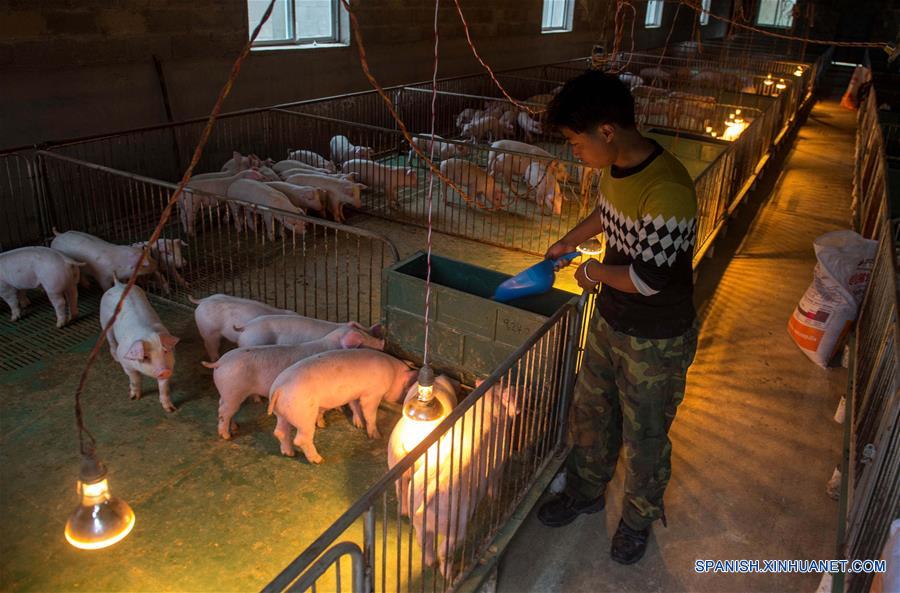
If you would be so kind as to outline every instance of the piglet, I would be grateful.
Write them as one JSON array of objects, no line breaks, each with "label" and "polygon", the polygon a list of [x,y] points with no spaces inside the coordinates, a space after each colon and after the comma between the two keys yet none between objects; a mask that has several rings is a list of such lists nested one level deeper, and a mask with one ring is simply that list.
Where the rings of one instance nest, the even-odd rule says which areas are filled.
[{"label": "piglet", "polygon": [[11,321],[17,321],[21,315],[20,305],[26,308],[30,303],[24,291],[41,287],[46,293],[55,310],[58,328],[62,327],[78,316],[77,296],[77,287],[80,276],[80,268],[86,264],[74,260],[62,253],[50,248],[38,246],[31,246],[0,253],[0,296],[11,308]]},{"label": "piglet", "polygon": [[463,126],[461,130],[461,137],[468,138],[477,141],[492,140],[512,136],[516,129],[510,124],[501,122],[499,118],[495,116],[483,116],[474,119]]},{"label": "piglet", "polygon": [[518,113],[517,118],[517,122],[519,126],[525,133],[526,139],[531,140],[533,136],[543,134],[543,123],[538,119],[532,118],[527,112],[523,111]]},{"label": "piglet", "polygon": [[361,208],[361,190],[369,188],[364,185],[353,181],[332,176],[326,176],[315,174],[302,173],[289,176],[285,181],[292,184],[316,187],[326,192],[328,204],[327,208],[336,222],[343,222],[344,218],[343,208],[348,204],[356,208]]},{"label": "piglet", "polygon": [[[94,278],[104,291],[109,290],[116,279],[127,280],[136,269],[143,250],[132,246],[112,244],[92,235],[76,231],[59,232],[53,228],[55,237],[51,243],[51,247],[76,261],[84,262],[83,274]],[[158,265],[151,257],[146,257],[138,270],[141,276],[155,273]]]},{"label": "piglet", "polygon": [[[415,425],[416,421],[401,417],[394,428],[389,439],[387,450],[387,458],[388,468],[391,469],[413,449],[424,440],[428,433],[417,431]],[[434,397],[440,402],[446,416],[456,405],[460,386],[458,382],[445,375],[440,375],[434,379],[433,391]],[[414,471],[418,469],[424,461],[423,455],[413,467],[405,472],[395,485],[398,500],[401,506],[400,511],[401,515],[409,515],[409,481]],[[415,383],[409,389],[404,399],[404,404],[418,396],[418,387]],[[431,446],[428,450],[430,464],[435,461],[436,448]]]},{"label": "piglet", "polygon": [[[432,137],[429,133],[414,135],[412,144],[430,158],[432,149],[434,153],[434,160],[444,160],[452,157],[461,156],[465,156],[469,151],[469,145],[444,141],[444,137],[434,134],[432,147]],[[407,164],[410,165],[416,156],[416,152],[411,148],[408,155]]]},{"label": "piglet", "polygon": [[[176,409],[170,400],[169,383],[174,367],[174,347],[180,339],[170,334],[152,307],[142,289],[134,285],[126,297],[121,310],[113,326],[107,334],[111,355],[120,365],[129,378],[129,392],[131,399],[139,399],[141,395],[141,374],[156,379],[158,383],[160,403],[165,411],[172,412]],[[105,292],[100,302],[100,325],[106,327],[124,291],[125,285],[116,281],[113,287]]]},{"label": "piglet", "polygon": [[[279,222],[284,228],[295,233],[304,233],[306,222],[295,216],[273,212],[270,208],[301,216],[305,215],[304,211],[297,207],[282,193],[273,187],[259,181],[248,179],[239,179],[228,186],[227,197],[238,201],[267,207],[259,212],[269,240],[275,241],[275,221]],[[254,228],[255,218],[255,210],[251,207],[243,206],[246,226],[250,229]]]},{"label": "piglet", "polygon": [[466,108],[457,115],[456,122],[457,128],[462,129],[467,124],[474,119],[481,117],[485,115],[483,111],[472,108]]},{"label": "piglet", "polygon": [[562,193],[555,174],[555,169],[540,161],[534,161],[527,168],[523,177],[529,188],[529,192],[533,192],[535,201],[541,206],[542,210],[546,208],[556,215],[561,214],[562,198]]},{"label": "piglet", "polygon": [[480,500],[487,494],[492,493],[492,484],[500,479],[510,445],[509,440],[510,428],[517,409],[515,391],[495,385],[487,390],[482,397],[454,424],[456,430],[448,431],[440,437],[440,458],[437,459],[437,444],[429,449],[429,456],[435,455],[434,462],[430,456],[427,471],[424,463],[417,467],[411,480],[410,505],[412,512],[412,523],[427,566],[433,566],[435,543],[437,539],[438,559],[444,578],[452,578],[447,560],[453,557],[457,543],[466,539],[468,522],[472,517]]},{"label": "piglet", "polygon": [[387,196],[391,205],[397,202],[399,189],[406,187],[417,188],[418,178],[415,169],[387,165],[364,159],[351,159],[342,165],[342,173],[355,173],[359,181],[367,186],[381,189]]},{"label": "piglet", "polygon": [[[506,196],[496,183],[494,178],[474,163],[464,159],[452,158],[441,163],[440,168],[441,173],[463,189],[476,199],[480,196],[485,200],[489,200],[492,205],[502,204]],[[445,202],[448,200],[447,186],[443,186],[442,190]]]},{"label": "piglet", "polygon": [[237,324],[233,327],[238,336],[238,345],[242,348],[253,346],[270,345],[296,345],[322,338],[334,331],[343,328],[357,329],[377,338],[381,337],[382,330],[380,324],[376,324],[369,328],[363,326],[356,322],[338,323],[292,314],[288,315],[270,314],[257,317],[243,324]]},{"label": "piglet", "polygon": [[259,181],[264,180],[261,174],[257,169],[240,170],[231,176],[208,179],[191,179],[179,201],[179,209],[182,226],[187,235],[194,235],[195,221],[197,214],[203,206],[210,207],[217,201],[212,196],[226,197],[228,189],[233,182],[242,179],[251,179]]},{"label": "piglet", "polygon": [[286,177],[288,171],[297,170],[316,173],[324,175],[329,175],[334,173],[334,168],[333,163],[330,169],[322,168],[314,166],[302,161],[287,159],[275,163],[272,168],[282,179]]},{"label": "piglet", "polygon": [[329,350],[358,348],[362,347],[383,350],[385,340],[374,338],[356,328],[339,328],[320,339],[293,346],[269,345],[234,349],[225,354],[215,362],[202,362],[203,366],[213,369],[213,379],[220,395],[218,415],[218,433],[224,439],[229,439],[236,426],[232,419],[244,401],[251,395],[267,397],[273,381],[286,368],[298,361]]},{"label": "piglet", "polygon": [[[189,245],[184,241],[179,239],[160,238],[151,246],[150,255],[159,265],[155,275],[167,294],[172,293],[167,277],[173,278],[177,284],[183,287],[188,287],[188,283],[181,274],[185,261],[181,249]],[[147,245],[146,241],[132,244],[132,246],[143,249]],[[165,276],[160,272],[165,271]]]},{"label": "piglet", "polygon": [[325,169],[330,172],[335,172],[336,170],[335,164],[319,154],[308,150],[291,150],[288,155],[288,159],[302,162],[313,166],[319,168]]},{"label": "piglet", "polygon": [[199,300],[188,296],[190,302],[197,306],[194,312],[195,321],[204,343],[208,359],[215,362],[218,358],[222,338],[237,344],[240,334],[234,329],[235,325],[243,326],[255,318],[266,315],[297,315],[292,311],[278,308],[256,301],[223,294],[214,294]]},{"label": "piglet", "polygon": [[249,169],[253,167],[257,167],[261,166],[262,162],[257,156],[252,154],[245,156],[237,151],[233,151],[232,156],[222,167],[221,171],[232,175],[240,171]]},{"label": "piglet", "polygon": [[353,145],[346,136],[340,135],[336,135],[330,140],[329,144],[331,159],[333,162],[339,165],[351,159],[358,158],[370,160],[374,158],[374,152],[372,148]]},{"label": "piglet", "polygon": [[[328,410],[348,404],[365,419],[365,427],[370,438],[381,438],[377,426],[377,409],[383,399],[393,403],[398,402],[417,377],[417,372],[404,362],[385,353],[374,350],[351,349],[328,351],[297,362],[286,369],[275,379],[270,390],[268,412],[277,416],[277,422],[274,434],[279,441],[282,455],[294,456],[294,445],[300,448],[309,462],[316,464],[323,462],[313,443],[319,409]],[[298,430],[292,444],[290,437],[292,426]]]},{"label": "piglet", "polygon": [[322,211],[327,194],[328,193],[323,190],[309,186],[300,186],[284,182],[266,182],[267,185],[277,190],[286,196],[295,207],[306,210]]}]

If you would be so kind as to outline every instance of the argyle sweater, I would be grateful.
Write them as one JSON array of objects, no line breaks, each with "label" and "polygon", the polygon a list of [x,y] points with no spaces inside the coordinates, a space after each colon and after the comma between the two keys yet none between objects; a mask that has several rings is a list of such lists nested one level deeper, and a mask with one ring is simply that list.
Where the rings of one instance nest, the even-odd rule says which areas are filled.
[{"label": "argyle sweater", "polygon": [[604,284],[598,297],[597,311],[615,330],[637,337],[658,339],[678,336],[685,332],[694,321],[692,256],[695,241],[697,204],[692,177],[678,159],[654,142],[656,149],[644,162],[627,170],[613,166],[603,171],[599,186],[600,191],[596,208],[601,217],[607,244],[604,264],[629,266],[629,275],[639,293],[626,293]]}]

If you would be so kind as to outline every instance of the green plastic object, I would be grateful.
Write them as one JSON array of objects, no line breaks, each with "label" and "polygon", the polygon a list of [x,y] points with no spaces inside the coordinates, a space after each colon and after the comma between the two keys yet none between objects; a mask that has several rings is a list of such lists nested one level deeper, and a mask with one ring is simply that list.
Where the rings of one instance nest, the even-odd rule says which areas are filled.
[{"label": "green plastic object", "polygon": [[[567,303],[577,303],[577,295],[557,289],[506,304],[491,300],[496,289],[509,275],[433,254],[430,318],[430,363],[436,373],[448,374],[468,385],[474,385],[475,380],[489,375],[555,312]],[[420,252],[384,270],[382,278],[382,321],[386,334],[386,350],[392,354],[420,365],[424,354],[424,325],[425,281],[427,270],[426,253]]]}]

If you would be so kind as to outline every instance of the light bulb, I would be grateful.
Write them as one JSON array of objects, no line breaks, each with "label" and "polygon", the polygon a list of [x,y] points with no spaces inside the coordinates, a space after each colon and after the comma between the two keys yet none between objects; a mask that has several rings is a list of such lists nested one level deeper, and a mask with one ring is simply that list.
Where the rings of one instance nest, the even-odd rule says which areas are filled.
[{"label": "light bulb", "polygon": [[736,109],[735,111],[735,115],[740,115],[742,112],[742,110],[740,109]]},{"label": "light bulb", "polygon": [[798,65],[796,69],[793,74],[797,77],[801,77],[803,75],[803,71],[802,67]]},{"label": "light bulb", "polygon": [[65,529],[65,536],[68,542],[75,547],[90,550],[108,547],[124,539],[131,531],[135,522],[134,512],[126,502],[110,495],[106,468],[92,453],[83,456],[77,488],[81,497],[81,502],[68,519]]},{"label": "light bulb", "polygon": [[605,247],[601,241],[595,237],[591,237],[582,243],[577,247],[577,251],[582,254],[590,257],[602,255],[605,251]]},{"label": "light bulb", "polygon": [[717,137],[717,134],[714,130],[711,134],[711,135],[713,138]]},{"label": "light bulb", "polygon": [[707,125],[705,129],[706,133],[711,133],[712,131],[712,127]]},{"label": "light bulb", "polygon": [[407,452],[416,447],[427,435],[431,433],[444,417],[445,413],[444,407],[440,401],[434,397],[433,389],[434,379],[434,374],[430,366],[424,365],[419,372],[417,391],[417,397],[411,399],[404,404],[402,417],[400,421],[402,424],[401,441]]},{"label": "light bulb", "polygon": [[776,85],[776,89],[780,90],[784,90],[786,87],[785,81],[782,77]]},{"label": "light bulb", "polygon": [[770,74],[768,74],[766,79],[763,81],[765,85],[770,86],[775,82],[772,79],[772,75]]}]

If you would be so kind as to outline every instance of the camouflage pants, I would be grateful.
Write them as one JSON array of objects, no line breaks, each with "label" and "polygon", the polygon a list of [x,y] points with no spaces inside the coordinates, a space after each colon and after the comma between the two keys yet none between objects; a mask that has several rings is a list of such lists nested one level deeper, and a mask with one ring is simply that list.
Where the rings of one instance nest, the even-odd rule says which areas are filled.
[{"label": "camouflage pants", "polygon": [[573,448],[567,460],[567,491],[572,496],[594,498],[603,494],[615,471],[620,449],[623,448],[626,473],[623,518],[632,529],[644,529],[661,517],[665,521],[662,503],[663,495],[671,474],[671,443],[667,434],[684,395],[687,370],[693,361],[697,344],[697,325],[680,336],[666,339],[637,338],[614,330],[596,312],[592,320],[582,367],[577,378],[569,422],[569,438]]}]

